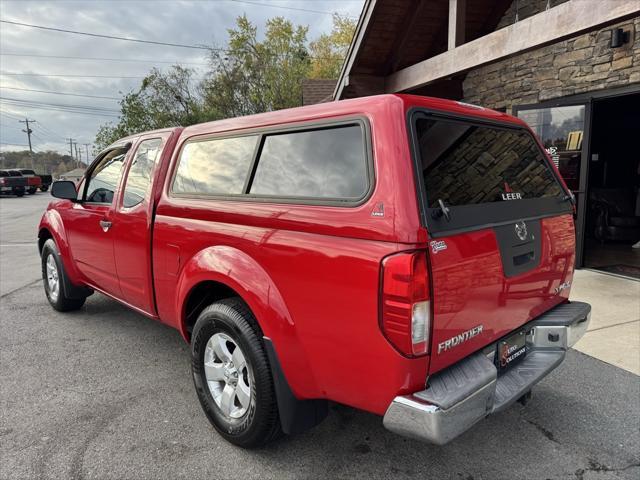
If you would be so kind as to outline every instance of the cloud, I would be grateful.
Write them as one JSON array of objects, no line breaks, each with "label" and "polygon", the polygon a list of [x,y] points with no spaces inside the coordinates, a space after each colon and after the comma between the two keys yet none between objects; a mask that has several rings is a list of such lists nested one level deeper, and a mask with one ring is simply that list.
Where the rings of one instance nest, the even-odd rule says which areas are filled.
[{"label": "cloud", "polygon": [[[131,1],[117,0],[105,1],[53,0],[47,1],[5,0],[0,3],[1,19],[72,30],[168,42],[222,47],[226,44],[227,29],[233,27],[235,18],[244,13],[262,32],[266,19],[281,15],[298,24],[309,25],[309,40],[331,29],[331,15],[275,8],[274,5],[291,8],[336,12],[358,17],[364,0],[319,0],[312,2],[301,2],[294,0],[274,0],[262,6],[228,0],[172,1],[145,0]],[[165,71],[172,62],[206,63],[206,51],[144,44],[54,32],[0,23],[0,53],[8,53],[152,60],[145,62],[123,62],[0,55],[0,72],[70,75],[135,76],[144,77],[153,66]],[[8,101],[0,104],[0,150],[23,148],[4,144],[26,144],[26,136],[16,118],[35,118],[33,144],[36,151],[51,149],[68,153],[68,136],[81,143],[92,143],[99,125],[115,118],[56,111],[47,108],[10,105]],[[118,101],[12,90],[1,87],[14,87],[68,93],[117,97],[136,88],[141,80],[122,78],[92,78],[0,75],[0,96],[7,98],[48,103],[119,109]],[[188,65],[204,75],[206,65]]]}]

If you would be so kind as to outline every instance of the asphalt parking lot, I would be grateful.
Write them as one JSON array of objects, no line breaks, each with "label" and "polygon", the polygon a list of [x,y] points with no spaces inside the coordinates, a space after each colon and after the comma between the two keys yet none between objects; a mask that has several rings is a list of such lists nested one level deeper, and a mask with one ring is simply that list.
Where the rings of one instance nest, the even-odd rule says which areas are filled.
[{"label": "asphalt parking lot", "polygon": [[0,402],[0,478],[51,478],[94,479],[191,478],[227,479],[236,478],[306,478],[525,479],[636,479],[640,477],[640,384],[638,376],[581,353],[570,350],[565,363],[534,389],[532,401],[524,408],[518,404],[502,414],[490,417],[445,447],[435,447],[396,436],[383,428],[381,418],[334,404],[325,422],[307,434],[286,438],[262,450],[245,451],[232,446],[218,437],[202,412],[192,387],[187,348],[177,331],[132,312],[102,295],[94,294],[81,311],[63,314],[51,310],[43,294],[35,239],[37,222],[50,197],[42,193],[20,199],[0,197]]}]

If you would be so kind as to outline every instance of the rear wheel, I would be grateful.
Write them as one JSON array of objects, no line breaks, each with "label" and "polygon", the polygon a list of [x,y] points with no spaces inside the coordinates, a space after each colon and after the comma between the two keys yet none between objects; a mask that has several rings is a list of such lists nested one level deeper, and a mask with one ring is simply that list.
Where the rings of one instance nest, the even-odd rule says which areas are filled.
[{"label": "rear wheel", "polygon": [[40,189],[42,192],[46,192],[48,189],[48,185],[44,185],[40,187]]},{"label": "rear wheel", "polygon": [[29,187],[28,193],[32,195],[36,193],[37,189],[36,187],[31,187],[30,189]]},{"label": "rear wheel", "polygon": [[281,435],[280,423],[273,381],[261,335],[255,318],[244,302],[237,298],[231,298],[210,305],[200,314],[193,331],[191,346],[194,384],[203,410],[218,433],[231,443],[246,448],[256,447],[266,444]]},{"label": "rear wheel", "polygon": [[64,285],[66,277],[56,244],[51,238],[45,242],[42,251],[41,259],[42,265],[42,273],[45,291],[48,300],[54,309],[62,312],[67,311],[76,310],[82,307],[85,302],[86,298],[70,298],[66,295]]},{"label": "rear wheel", "polygon": [[25,191],[18,191],[17,193],[16,191],[16,196],[19,197],[23,197],[25,193],[23,192]]}]

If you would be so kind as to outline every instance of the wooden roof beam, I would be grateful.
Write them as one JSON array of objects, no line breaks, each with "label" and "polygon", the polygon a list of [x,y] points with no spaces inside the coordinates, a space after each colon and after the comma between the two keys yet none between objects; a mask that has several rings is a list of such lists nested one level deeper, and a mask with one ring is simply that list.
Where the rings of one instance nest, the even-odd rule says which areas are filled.
[{"label": "wooden roof beam", "polygon": [[640,2],[629,0],[614,2],[605,2],[601,0],[571,0],[453,49],[400,70],[388,76],[385,82],[385,91],[390,92],[400,92],[415,88],[490,63],[536,48],[565,39],[602,26],[620,21],[640,14]]},{"label": "wooden roof beam", "polygon": [[448,50],[452,50],[464,43],[465,39],[466,13],[466,0],[449,0],[448,34]]},{"label": "wooden roof beam", "polygon": [[391,54],[385,66],[385,73],[397,70],[399,64],[403,54],[405,53],[406,44],[408,40],[413,32],[416,21],[423,15],[425,9],[428,4],[428,0],[417,0],[417,6],[411,6],[407,10],[397,37],[391,50]]},{"label": "wooden roof beam", "polygon": [[379,76],[360,74],[348,75],[345,80],[345,87],[349,87],[350,93],[357,97],[379,94],[385,93],[385,89],[384,85],[385,77]]}]

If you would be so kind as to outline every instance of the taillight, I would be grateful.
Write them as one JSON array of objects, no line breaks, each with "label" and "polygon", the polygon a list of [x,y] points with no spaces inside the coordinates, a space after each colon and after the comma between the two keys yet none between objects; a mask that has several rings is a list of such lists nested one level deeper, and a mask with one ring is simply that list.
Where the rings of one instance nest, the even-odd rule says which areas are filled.
[{"label": "taillight", "polygon": [[428,354],[429,346],[430,318],[429,283],[428,279],[426,253],[422,251],[397,254],[385,258],[382,263],[382,273],[380,323],[383,333],[396,349],[405,355],[414,356]]},{"label": "taillight", "polygon": [[1,177],[0,178],[0,185],[5,185],[6,181],[6,179]]}]

